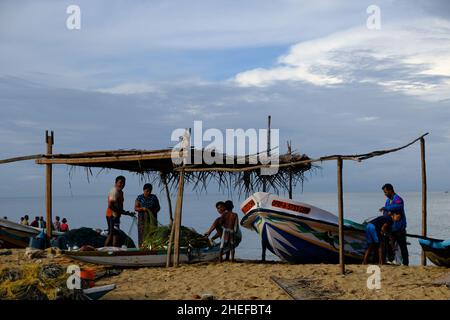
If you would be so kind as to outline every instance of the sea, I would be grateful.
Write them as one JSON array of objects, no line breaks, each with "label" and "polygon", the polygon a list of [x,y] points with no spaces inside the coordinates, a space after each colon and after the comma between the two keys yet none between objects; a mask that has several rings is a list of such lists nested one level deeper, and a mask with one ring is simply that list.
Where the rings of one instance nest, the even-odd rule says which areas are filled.
[{"label": "sea", "polygon": [[[102,195],[82,196],[72,195],[74,196],[53,196],[53,216],[66,217],[71,229],[83,227],[106,229],[105,211],[106,207],[106,196]],[[206,232],[218,214],[215,208],[215,202],[231,199],[235,205],[235,211],[242,217],[239,206],[245,199],[223,195],[218,193],[192,193],[186,192],[184,196],[184,204],[182,214],[182,225],[194,228],[199,233]],[[450,239],[450,193],[440,192],[428,192],[428,236],[440,239]],[[379,215],[378,209],[384,205],[385,199],[382,193],[371,193],[357,192],[344,194],[344,217],[359,223],[367,219]],[[45,215],[45,199],[41,197],[5,197],[0,199],[0,216],[17,222],[27,213],[32,220],[35,216]],[[406,192],[399,195],[404,199],[408,225],[407,230],[409,234],[421,234],[421,192]],[[337,193],[315,192],[294,193],[293,199],[310,204],[337,214]],[[257,233],[250,230],[242,229],[243,239],[236,251],[236,258],[245,259],[261,259],[261,246],[260,239]],[[410,263],[414,265],[420,264],[420,246],[416,238],[408,238],[409,243]],[[137,243],[137,228],[131,217],[123,216],[121,227]],[[162,224],[168,224],[169,218],[166,194],[158,194],[162,208],[158,215],[158,221]],[[125,201],[124,206],[126,210],[133,210],[136,194],[127,194],[125,189]],[[266,260],[279,260],[276,256],[267,251]],[[173,206],[176,199],[172,199]]]}]

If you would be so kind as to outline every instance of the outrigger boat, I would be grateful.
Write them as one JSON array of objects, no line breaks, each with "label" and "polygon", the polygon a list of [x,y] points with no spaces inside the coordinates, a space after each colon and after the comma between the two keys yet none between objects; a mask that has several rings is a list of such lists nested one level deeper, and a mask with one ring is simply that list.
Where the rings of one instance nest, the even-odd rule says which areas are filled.
[{"label": "outrigger boat", "polygon": [[427,258],[434,264],[438,266],[450,267],[450,240],[445,240],[431,239],[419,239],[419,243],[424,251]]},{"label": "outrigger boat", "polygon": [[[338,217],[332,213],[308,204],[279,197],[270,193],[257,192],[245,200],[240,207],[244,215],[240,222],[243,227],[254,230],[260,235],[263,247],[268,249],[282,260],[292,263],[339,263],[339,254]],[[365,225],[348,220],[344,220],[344,233],[345,237],[344,252],[346,263],[361,263],[367,247],[365,237]]]},{"label": "outrigger boat", "polygon": [[[167,250],[147,250],[132,248],[125,249],[109,247],[105,248],[100,248],[95,251],[63,251],[63,254],[73,259],[88,263],[120,267],[150,267],[165,266],[167,258]],[[220,246],[217,244],[209,248],[202,248],[198,249],[192,248],[180,248],[180,263],[190,263],[212,261],[219,258]]]}]

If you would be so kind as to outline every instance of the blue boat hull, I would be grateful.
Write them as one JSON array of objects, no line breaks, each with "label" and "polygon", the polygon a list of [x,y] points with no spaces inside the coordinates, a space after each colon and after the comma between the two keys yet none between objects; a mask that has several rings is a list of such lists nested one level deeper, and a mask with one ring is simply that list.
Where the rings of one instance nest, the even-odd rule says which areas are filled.
[{"label": "blue boat hull", "polygon": [[435,240],[431,240],[419,239],[419,242],[424,251],[427,258],[433,263],[438,266],[450,267],[450,240],[443,241]]},{"label": "blue boat hull", "polygon": [[[259,233],[261,237],[262,245],[276,255],[282,260],[290,263],[303,264],[309,264],[328,263],[332,264],[339,263],[339,247],[338,226],[330,223],[315,221],[303,218],[295,217],[269,210],[257,209],[245,216],[240,224],[245,224],[247,218],[252,220],[253,229]],[[362,226],[358,229],[346,226],[344,233],[345,235],[344,251],[345,263],[361,263],[363,258],[366,247],[365,234]]]}]

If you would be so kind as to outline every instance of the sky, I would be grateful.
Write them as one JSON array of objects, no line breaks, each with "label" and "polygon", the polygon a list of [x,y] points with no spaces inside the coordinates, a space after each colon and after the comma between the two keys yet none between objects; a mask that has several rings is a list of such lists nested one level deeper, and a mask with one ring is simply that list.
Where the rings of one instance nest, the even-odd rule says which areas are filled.
[{"label": "sky", "polygon": [[[348,1],[252,0],[230,1],[3,1],[0,6],[0,159],[45,152],[44,133],[46,129],[55,131],[54,153],[62,153],[112,149],[157,149],[174,146],[171,136],[173,129],[193,127],[194,121],[203,121],[203,128],[232,129],[266,128],[267,115],[272,115],[272,128],[280,129],[280,148],[285,151],[286,140],[292,140],[293,150],[315,157],[333,154],[354,154],[401,146],[426,132],[427,168],[429,190],[436,191],[450,190],[450,3],[446,1]],[[344,186],[346,191],[380,192],[380,186],[389,181],[400,191],[420,191],[420,150],[417,144],[406,150],[360,163],[344,162]],[[28,161],[0,166],[1,177],[0,196],[43,196],[45,168]],[[88,180],[82,168],[71,172],[66,166],[55,166],[54,171],[54,195],[105,195],[119,171],[102,173]],[[336,188],[336,163],[324,163],[321,170],[308,174],[302,189],[307,192],[334,192]],[[81,10],[80,29],[71,30],[66,27],[67,6],[76,4]],[[366,10],[372,5],[379,7],[380,29],[369,28],[366,23],[374,12]],[[138,177],[125,172],[128,178],[127,192],[138,193],[143,183]]]}]

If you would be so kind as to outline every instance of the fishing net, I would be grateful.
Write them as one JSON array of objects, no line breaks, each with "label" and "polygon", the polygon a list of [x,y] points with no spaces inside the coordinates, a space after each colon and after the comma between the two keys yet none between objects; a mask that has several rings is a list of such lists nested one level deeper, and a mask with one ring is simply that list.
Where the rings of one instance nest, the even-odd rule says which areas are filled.
[{"label": "fishing net", "polygon": [[65,288],[68,275],[62,266],[55,264],[50,264],[42,266],[38,264],[26,264],[21,269],[9,268],[4,268],[0,269],[0,299],[17,300],[42,300],[55,299],[60,288]]},{"label": "fishing net", "polygon": [[[143,248],[147,248],[153,250],[166,249],[168,245],[171,229],[171,225],[167,226],[147,227],[147,232],[145,233],[144,240],[142,246]],[[207,237],[196,232],[194,229],[183,226],[181,226],[180,245],[182,247],[202,248],[211,246]]]},{"label": "fishing net", "polygon": [[[90,228],[82,227],[83,228],[73,229],[67,232],[63,235],[58,238],[59,245],[57,246],[63,249],[67,249],[67,246],[71,247],[75,246],[80,247],[87,245],[96,248],[103,247],[105,243],[106,237],[102,235],[94,229]],[[118,246],[125,245],[130,248],[134,248],[136,247],[132,239],[128,236],[120,229],[119,234],[120,241]]]}]

